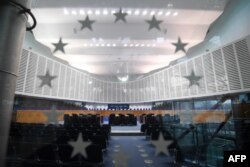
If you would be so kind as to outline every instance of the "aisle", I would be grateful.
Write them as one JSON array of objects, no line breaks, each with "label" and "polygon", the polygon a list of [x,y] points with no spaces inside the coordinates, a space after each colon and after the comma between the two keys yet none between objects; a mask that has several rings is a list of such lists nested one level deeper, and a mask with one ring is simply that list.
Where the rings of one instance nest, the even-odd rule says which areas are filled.
[{"label": "aisle", "polygon": [[122,164],[127,164],[127,167],[175,167],[177,166],[173,164],[173,157],[168,157],[165,155],[160,154],[162,155],[155,156],[155,148],[151,143],[150,145],[150,141],[145,139],[145,136],[112,136],[107,150],[104,154],[104,166],[107,167],[113,167],[114,165],[114,159],[118,159],[121,165]]}]

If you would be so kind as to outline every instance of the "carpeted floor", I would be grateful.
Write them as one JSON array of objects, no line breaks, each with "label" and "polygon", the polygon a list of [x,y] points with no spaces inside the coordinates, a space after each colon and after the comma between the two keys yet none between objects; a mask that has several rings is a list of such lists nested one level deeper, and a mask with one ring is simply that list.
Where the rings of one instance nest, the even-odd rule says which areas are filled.
[{"label": "carpeted floor", "polygon": [[[115,159],[124,160],[124,157],[128,157],[125,160],[127,167],[176,167],[173,162],[174,161],[174,157],[166,157],[168,156],[162,154],[157,156],[155,156],[155,148],[150,142],[150,140],[146,139],[145,140],[145,136],[112,136],[110,140],[108,148],[104,153],[104,166],[107,167],[112,167],[116,165],[114,165]],[[122,157],[117,158],[116,155],[118,155]],[[124,164],[123,167],[125,167]]]}]

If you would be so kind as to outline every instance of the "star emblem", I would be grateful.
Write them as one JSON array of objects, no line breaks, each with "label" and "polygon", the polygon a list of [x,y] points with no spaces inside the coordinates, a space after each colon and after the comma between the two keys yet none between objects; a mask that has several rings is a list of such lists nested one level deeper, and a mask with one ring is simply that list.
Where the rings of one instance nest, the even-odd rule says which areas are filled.
[{"label": "star emblem", "polygon": [[175,52],[176,53],[181,50],[182,51],[185,53],[186,53],[185,46],[189,44],[187,43],[182,43],[181,39],[180,38],[179,36],[178,41],[177,43],[172,43],[172,45],[174,45],[176,47]]},{"label": "star emblem", "polygon": [[189,80],[189,87],[193,86],[194,85],[200,86],[199,85],[199,80],[203,77],[201,76],[196,76],[194,71],[192,70],[190,75],[189,76],[185,76],[183,77]]},{"label": "star emblem", "polygon": [[168,156],[170,155],[169,152],[168,147],[174,142],[170,140],[165,140],[162,133],[161,132],[157,141],[151,141],[151,142],[156,148],[155,156],[156,154],[156,156],[160,154],[161,153],[163,153]]},{"label": "star emblem", "polygon": [[119,11],[119,12],[114,13],[114,14],[116,17],[116,18],[114,22],[116,23],[117,21],[121,20],[126,23],[127,22],[125,17],[129,14],[125,13],[123,13],[121,7]]},{"label": "star emblem", "polygon": [[65,53],[64,48],[64,46],[69,45],[67,43],[63,43],[62,40],[61,36],[58,43],[51,43],[55,46],[54,53],[58,51],[60,51],[64,53]]},{"label": "star emblem", "polygon": [[84,30],[83,29],[87,28],[92,31],[92,24],[96,21],[94,20],[90,20],[88,14],[85,19],[86,20],[78,20],[78,22],[82,24],[82,26],[80,30]]},{"label": "star emblem", "polygon": [[92,144],[90,141],[84,141],[82,137],[82,133],[79,133],[78,137],[76,141],[70,141],[67,143],[73,147],[73,151],[71,155],[71,157],[73,157],[78,154],[82,155],[83,157],[87,159],[88,158],[86,150],[86,148]]},{"label": "star emblem", "polygon": [[56,110],[56,106],[54,104],[51,109],[52,110],[44,113],[45,114],[47,118],[47,122],[45,123],[50,124],[51,123],[58,124],[58,116],[62,114],[60,112],[59,114]]},{"label": "star emblem", "polygon": [[121,151],[117,153],[112,156],[112,157],[114,161],[114,166],[117,167],[127,167],[127,162],[128,158],[127,154],[122,152],[123,151]]},{"label": "star emblem", "polygon": [[157,30],[161,30],[159,26],[161,22],[162,23],[164,21],[160,20],[156,20],[155,15],[154,17],[153,15],[152,20],[146,20],[146,21],[149,25],[149,29],[147,30],[150,30],[154,28],[159,29]]},{"label": "star emblem", "polygon": [[47,70],[46,74],[44,76],[40,75],[38,77],[42,82],[41,81],[40,87],[43,87],[45,85],[49,86],[51,89],[52,87],[51,81],[56,78],[58,77],[56,76],[51,76],[49,72],[49,70]]}]

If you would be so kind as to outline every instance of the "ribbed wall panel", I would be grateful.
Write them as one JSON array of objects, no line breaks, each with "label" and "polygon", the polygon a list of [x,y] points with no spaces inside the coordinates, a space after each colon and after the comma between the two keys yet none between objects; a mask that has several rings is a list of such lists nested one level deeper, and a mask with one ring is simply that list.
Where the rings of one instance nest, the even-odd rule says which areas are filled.
[{"label": "ribbed wall panel", "polygon": [[52,80],[52,85],[53,87],[52,92],[52,96],[57,96],[59,84],[60,75],[59,77],[60,69],[60,64],[55,62],[54,65],[53,71],[52,75],[55,76],[56,76],[56,78]]},{"label": "ribbed wall panel", "polygon": [[239,72],[238,70],[236,58],[234,53],[233,45],[229,45],[223,48],[223,52],[225,60],[226,66],[228,77],[229,82],[230,90],[234,90],[241,89],[240,79],[239,76]]},{"label": "ribbed wall panel", "polygon": [[203,67],[202,58],[200,57],[194,59],[194,64],[195,74],[198,76],[202,77],[199,81],[199,86],[197,87],[198,89],[198,94],[200,94],[201,95],[206,93],[205,80],[204,71]]},{"label": "ribbed wall panel", "polygon": [[235,43],[235,48],[237,56],[240,69],[241,75],[242,80],[243,88],[244,89],[250,88],[250,59],[250,55],[246,40],[242,40],[240,41]]},{"label": "ribbed wall panel", "polygon": [[[47,96],[50,96],[51,94],[51,90],[53,89],[57,89],[57,87],[55,87],[55,86],[51,84],[51,87],[47,86],[48,85],[43,86],[44,92],[43,94]],[[47,59],[47,61],[46,72],[48,70],[50,75],[52,76],[53,66],[53,62],[49,59]]]},{"label": "ribbed wall panel", "polygon": [[228,83],[227,79],[224,65],[223,60],[221,49],[220,49],[218,50],[217,50],[213,52],[212,52],[214,63],[216,79],[217,90],[220,92],[223,91],[227,91]]},{"label": "ribbed wall panel", "polygon": [[59,81],[59,86],[58,84],[59,88],[58,96],[61,97],[66,97],[64,96],[65,94],[64,95],[65,90],[64,92],[65,88],[65,82],[66,84],[65,80],[66,82],[66,67],[63,65],[61,65],[60,72]]},{"label": "ribbed wall panel", "polygon": [[66,98],[70,98],[70,92],[71,88],[70,90],[71,80],[71,69],[67,67],[66,70],[66,76],[65,91],[65,96]]},{"label": "ribbed wall panel", "polygon": [[[194,57],[175,65],[145,76],[143,78],[130,82],[113,82],[101,81],[86,73],[77,70],[65,64],[63,64],[46,56],[42,56],[24,49],[21,56],[19,67],[16,89],[16,94],[26,94],[30,96],[69,99],[75,99],[81,101],[86,101],[114,103],[119,102],[123,103],[130,102],[156,101],[198,97],[213,95],[220,95],[224,93],[250,91],[250,71],[249,73],[250,62],[249,45],[246,41],[250,41],[250,36],[245,39],[239,40],[226,46],[199,56]],[[52,80],[52,89],[47,86],[40,87],[42,81],[37,76],[44,76],[49,69],[50,75],[59,77]],[[191,74],[192,69],[197,76],[203,76],[199,82],[199,86],[195,85],[189,88],[189,81],[184,77]]]},{"label": "ribbed wall panel", "polygon": [[37,62],[38,56],[32,53],[29,56],[29,61],[28,59],[29,64],[28,65],[28,69],[26,75],[25,91],[25,93],[33,93],[34,84],[35,78],[36,77],[35,74]]},{"label": "ribbed wall panel", "polygon": [[16,91],[19,92],[23,92],[25,83],[23,82],[25,82],[25,78],[27,66],[28,60],[27,62],[28,58],[29,52],[25,50],[23,50],[22,53],[20,60],[18,72],[17,82],[16,87]]},{"label": "ribbed wall panel", "polygon": [[[44,76],[46,73],[45,65],[46,63],[46,58],[41,56],[39,56],[38,63],[37,75],[36,77],[40,76]],[[37,78],[37,81],[35,87],[35,94],[39,95],[38,96],[43,94],[42,89],[43,91],[43,87],[41,87],[41,83],[42,83],[41,79]]]},{"label": "ribbed wall panel", "polygon": [[216,90],[215,79],[213,66],[211,54],[207,54],[203,56],[203,61],[205,73],[205,77],[207,86],[207,93],[216,93]]},{"label": "ribbed wall panel", "polygon": [[70,98],[74,99],[75,97],[75,92],[76,84],[75,86],[76,82],[76,71],[74,70],[72,70],[71,75],[70,90]]}]

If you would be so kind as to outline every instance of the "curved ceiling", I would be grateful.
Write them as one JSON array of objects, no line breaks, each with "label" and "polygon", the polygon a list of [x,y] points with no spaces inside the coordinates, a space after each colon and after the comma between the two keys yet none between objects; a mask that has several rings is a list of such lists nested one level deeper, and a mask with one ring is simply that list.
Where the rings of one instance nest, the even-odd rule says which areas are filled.
[{"label": "curved ceiling", "polygon": [[[186,55],[182,50],[175,53],[176,47],[171,43],[177,43],[179,36],[183,43],[189,43],[185,47],[186,50],[199,43],[205,38],[209,25],[221,15],[225,6],[227,0],[130,0],[83,0],[37,0],[33,2],[33,10],[38,22],[37,28],[33,32],[38,41],[48,46],[54,51],[55,47],[53,44],[58,42],[60,37],[62,37],[62,42],[67,44],[64,48],[65,54],[60,51],[55,52],[54,55],[69,62],[73,66],[87,71],[94,74],[103,76],[126,78],[127,75],[134,79],[132,76],[138,76],[163,67],[168,65],[172,61]],[[88,14],[90,20],[95,20],[92,26],[92,31],[87,28],[81,30],[82,25],[78,20],[84,20]],[[157,20],[163,21],[159,24],[160,30],[154,28],[149,31],[149,25],[145,20],[151,20],[154,15]],[[121,7],[123,12],[127,13],[126,22],[120,20],[115,23],[115,18],[114,13],[118,12]]]}]

